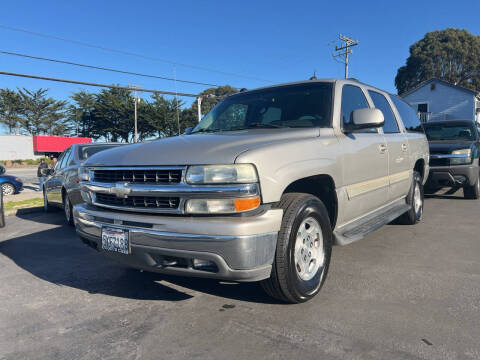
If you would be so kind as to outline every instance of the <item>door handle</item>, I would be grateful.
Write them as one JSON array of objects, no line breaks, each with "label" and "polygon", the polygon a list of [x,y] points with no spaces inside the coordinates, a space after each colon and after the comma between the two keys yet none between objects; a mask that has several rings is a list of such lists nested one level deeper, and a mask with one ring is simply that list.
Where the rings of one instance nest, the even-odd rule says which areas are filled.
[{"label": "door handle", "polygon": [[408,148],[407,144],[404,143],[401,145],[402,151],[406,152],[408,149]]},{"label": "door handle", "polygon": [[386,152],[387,150],[387,145],[385,144],[380,144],[379,147],[380,154],[381,152],[382,154]]}]

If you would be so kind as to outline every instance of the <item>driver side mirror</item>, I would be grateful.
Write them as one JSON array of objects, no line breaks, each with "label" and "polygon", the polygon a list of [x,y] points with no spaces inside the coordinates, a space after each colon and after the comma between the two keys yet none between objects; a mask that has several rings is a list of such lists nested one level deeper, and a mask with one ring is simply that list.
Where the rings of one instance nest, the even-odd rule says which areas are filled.
[{"label": "driver side mirror", "polygon": [[184,135],[188,135],[192,133],[193,127],[189,127],[187,128],[186,128],[183,134]]},{"label": "driver side mirror", "polygon": [[352,115],[351,123],[345,125],[344,128],[345,132],[352,132],[356,130],[372,129],[382,127],[384,124],[384,117],[382,112],[378,109],[362,108],[364,109],[358,109],[353,111],[351,117]]}]

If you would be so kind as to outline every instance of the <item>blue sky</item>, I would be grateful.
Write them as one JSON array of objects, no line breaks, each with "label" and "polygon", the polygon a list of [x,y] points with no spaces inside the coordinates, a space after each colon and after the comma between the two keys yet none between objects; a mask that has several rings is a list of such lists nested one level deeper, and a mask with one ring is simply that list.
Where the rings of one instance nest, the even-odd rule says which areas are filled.
[{"label": "blue sky", "polygon": [[[358,39],[359,43],[351,57],[350,76],[395,93],[394,78],[398,67],[405,63],[410,45],[423,37],[426,32],[449,27],[463,28],[480,36],[480,1],[360,1],[135,1],[34,1],[16,1],[2,2],[0,25],[9,26],[174,61],[239,74],[246,77],[234,76],[177,65],[134,57],[12,31],[0,28],[0,50],[16,52],[169,77],[173,77],[175,69],[177,78],[240,87],[252,88],[276,83],[307,79],[316,68],[318,77],[343,77],[343,66],[332,59],[331,52],[339,33]],[[138,77],[19,58],[0,54],[0,70],[104,83],[135,84],[148,88],[176,91],[173,82]],[[11,77],[0,75],[0,88],[48,88],[50,96],[65,99],[82,86]],[[178,92],[198,93],[207,87],[177,83]],[[270,82],[257,80],[248,77],[264,79]]]}]

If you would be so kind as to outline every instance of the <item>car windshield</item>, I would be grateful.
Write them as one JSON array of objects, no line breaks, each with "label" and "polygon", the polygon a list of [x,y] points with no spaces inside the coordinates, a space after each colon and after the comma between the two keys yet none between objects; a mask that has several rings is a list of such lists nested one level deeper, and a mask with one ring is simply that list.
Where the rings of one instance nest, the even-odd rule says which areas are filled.
[{"label": "car windshield", "polygon": [[428,140],[474,140],[474,131],[473,126],[465,124],[430,124],[432,125],[425,124],[425,132]]},{"label": "car windshield", "polygon": [[101,144],[103,145],[98,145],[80,146],[78,152],[78,156],[80,161],[84,161],[85,160],[91,156],[99,152],[119,146],[121,144]]},{"label": "car windshield", "polygon": [[298,128],[331,127],[332,83],[322,82],[314,82],[309,84],[292,85],[253,91],[234,95],[227,98],[214,107],[193,130],[192,133],[227,131],[239,130],[253,128]]}]

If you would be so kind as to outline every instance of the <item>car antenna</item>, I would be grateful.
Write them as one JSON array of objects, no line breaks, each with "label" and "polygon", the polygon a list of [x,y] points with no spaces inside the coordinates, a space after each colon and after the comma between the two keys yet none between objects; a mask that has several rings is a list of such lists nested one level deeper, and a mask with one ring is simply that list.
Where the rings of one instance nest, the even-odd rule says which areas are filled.
[{"label": "car antenna", "polygon": [[316,69],[315,69],[313,74],[314,75],[310,77],[309,80],[317,80],[316,71]]}]

